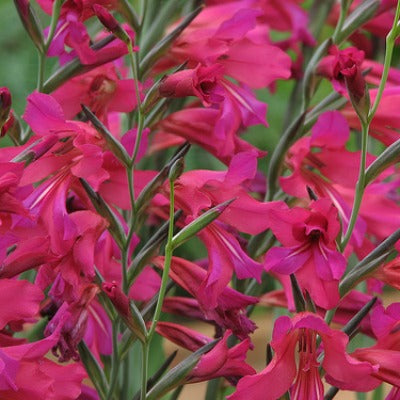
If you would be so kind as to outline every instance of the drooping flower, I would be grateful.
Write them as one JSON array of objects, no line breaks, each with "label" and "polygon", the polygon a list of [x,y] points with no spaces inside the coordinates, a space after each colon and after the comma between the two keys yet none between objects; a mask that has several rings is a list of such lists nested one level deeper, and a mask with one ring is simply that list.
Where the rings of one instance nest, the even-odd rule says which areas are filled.
[{"label": "drooping flower", "polygon": [[[194,369],[190,372],[186,378],[186,383],[193,383],[205,381],[220,377],[224,377],[235,384],[238,378],[247,375],[254,374],[255,370],[245,362],[246,355],[251,343],[249,338],[234,346],[228,349],[227,339],[233,334],[228,330],[212,350],[202,356]],[[165,322],[159,322],[157,326],[157,332],[177,344],[189,350],[194,351],[206,344],[212,341],[212,339],[193,330],[177,324]]]},{"label": "drooping flower", "polygon": [[[178,257],[173,257],[171,264],[170,277],[180,286],[193,296],[197,301],[197,307],[199,307],[204,319],[213,321],[221,328],[230,330],[237,336],[242,339],[246,338],[249,334],[255,330],[255,325],[246,315],[245,308],[250,305],[257,303],[257,298],[245,295],[227,286],[226,285],[216,297],[216,305],[201,289],[207,278],[207,271],[194,263]],[[164,257],[157,257],[151,261],[159,267],[163,267]],[[170,310],[174,309],[173,298],[170,298],[169,305]],[[183,303],[177,299],[178,305]]]}]

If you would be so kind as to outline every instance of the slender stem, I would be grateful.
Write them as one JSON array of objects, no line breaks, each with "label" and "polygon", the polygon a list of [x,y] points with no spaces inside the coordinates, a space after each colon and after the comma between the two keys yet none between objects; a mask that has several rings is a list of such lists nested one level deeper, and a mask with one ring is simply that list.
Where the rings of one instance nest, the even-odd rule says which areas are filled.
[{"label": "slender stem", "polygon": [[121,389],[121,399],[127,399],[129,394],[129,386],[130,388],[129,382],[131,381],[130,370],[130,363],[129,352],[127,352],[126,358],[122,359],[120,354],[120,362],[123,362],[123,378],[122,376],[123,381]]},{"label": "slender stem", "polygon": [[112,322],[112,341],[113,345],[112,362],[111,367],[110,384],[106,399],[111,400],[114,396],[114,392],[117,384],[119,368],[120,364],[118,348],[118,338],[119,316]]},{"label": "slender stem", "polygon": [[369,127],[369,123],[365,122],[361,122],[362,126],[362,137],[360,163],[359,173],[353,205],[350,219],[345,236],[344,236],[340,246],[341,251],[343,252],[349,241],[353,232],[360,208],[365,188],[364,182],[365,180],[366,160],[367,152],[368,135]]},{"label": "slender stem", "polygon": [[333,38],[333,42],[336,43],[338,34],[341,32],[345,19],[351,3],[351,1],[347,0],[342,0],[341,2],[340,13],[338,21],[336,25],[335,30],[332,36]]},{"label": "slender stem", "polygon": [[44,83],[44,79],[45,65],[46,54],[44,53],[39,52],[38,55],[38,66],[37,85],[37,90],[38,92],[42,92]]},{"label": "slender stem", "polygon": [[133,232],[134,221],[135,213],[135,200],[134,185],[133,166],[127,168],[127,175],[129,192],[131,207],[132,212],[131,215],[131,220],[129,225],[130,227],[126,241],[129,247],[129,245]]},{"label": "slender stem", "polygon": [[148,369],[148,362],[149,348],[149,344],[147,341],[146,343],[142,343],[142,370],[141,391],[141,400],[146,400],[147,390]]},{"label": "slender stem", "polygon": [[172,240],[173,236],[174,222],[174,181],[170,179],[170,201],[169,222],[169,226],[167,242],[165,249],[165,256],[164,267],[162,276],[162,280],[158,298],[155,312],[153,318],[152,324],[150,330],[148,334],[148,342],[150,343],[151,340],[156,328],[156,326],[160,317],[162,306],[164,299],[166,291],[171,263],[173,251]]},{"label": "slender stem", "polygon": [[62,0],[56,0],[53,5],[51,22],[50,23],[49,32],[44,44],[43,52],[39,52],[38,55],[39,59],[38,66],[37,89],[38,92],[42,92],[44,84],[45,64],[47,51],[51,43],[54,36],[59,17],[60,13],[61,6]]},{"label": "slender stem", "polygon": [[142,104],[140,95],[139,78],[139,64],[138,53],[133,53],[132,42],[128,46],[129,54],[129,58],[134,78],[136,96],[137,104],[137,132],[135,144],[131,162],[134,166],[137,156],[144,126],[144,117],[142,111]]},{"label": "slender stem", "polygon": [[384,67],[381,79],[376,97],[373,105],[370,110],[368,114],[368,121],[371,122],[376,112],[383,94],[384,88],[386,84],[390,68],[393,53],[395,42],[399,34],[399,29],[398,25],[400,17],[400,1],[398,1],[397,6],[396,12],[392,28],[386,38],[386,46],[384,63]]},{"label": "slender stem", "polygon": [[122,260],[121,264],[122,270],[122,288],[124,293],[127,294],[129,289],[128,284],[128,276],[127,272],[128,268],[128,259],[130,244],[127,240],[124,247],[126,248],[121,249],[122,255]]},{"label": "slender stem", "polygon": [[378,90],[373,106],[369,110],[368,115],[364,123],[360,117],[362,132],[361,156],[359,173],[350,221],[346,232],[340,245],[341,251],[344,251],[351,237],[358,215],[361,205],[362,199],[365,189],[365,177],[366,161],[369,126],[376,112],[383,94],[384,89],[387,81],[393,53],[395,41],[399,35],[399,30],[398,23],[400,16],[400,0],[398,0],[396,12],[392,28],[386,38],[386,48],[385,53],[384,68]]},{"label": "slender stem", "polygon": [[50,25],[47,37],[45,41],[45,49],[44,53],[47,53],[47,51],[50,46],[56,30],[58,21],[60,14],[62,2],[64,0],[56,0],[53,5],[51,18]]}]

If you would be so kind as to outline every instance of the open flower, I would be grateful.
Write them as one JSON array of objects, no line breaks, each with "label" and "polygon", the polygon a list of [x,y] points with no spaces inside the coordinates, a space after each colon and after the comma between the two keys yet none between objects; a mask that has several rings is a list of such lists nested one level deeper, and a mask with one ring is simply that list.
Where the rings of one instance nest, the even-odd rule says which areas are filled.
[{"label": "open flower", "polygon": [[[317,399],[322,399],[324,392],[319,370],[319,364],[318,357],[320,353],[316,344],[317,333],[321,338],[325,353],[322,362],[322,366],[327,373],[341,381],[356,382],[363,376],[368,376],[375,368],[367,362],[361,362],[349,356],[346,352],[346,346],[349,338],[342,332],[329,328],[322,318],[308,312],[297,314],[293,319],[283,316],[276,320],[271,345],[275,354],[269,365],[260,373],[242,378],[239,382],[235,393],[229,396],[229,400],[240,400],[244,399],[261,400],[277,400],[289,390],[292,400]],[[296,363],[296,348],[298,348],[298,363]]]},{"label": "open flower", "polygon": [[345,271],[346,263],[344,256],[337,251],[335,240],[340,230],[340,226],[337,216],[337,211],[328,199],[321,199],[311,203],[310,208],[306,209],[297,207],[289,210],[277,210],[271,211],[271,228],[278,240],[282,243],[284,247],[274,247],[266,254],[265,263],[265,270],[286,275],[295,273],[302,288],[308,291],[313,300],[322,307],[328,309],[334,307],[339,300],[338,286],[339,280]]}]

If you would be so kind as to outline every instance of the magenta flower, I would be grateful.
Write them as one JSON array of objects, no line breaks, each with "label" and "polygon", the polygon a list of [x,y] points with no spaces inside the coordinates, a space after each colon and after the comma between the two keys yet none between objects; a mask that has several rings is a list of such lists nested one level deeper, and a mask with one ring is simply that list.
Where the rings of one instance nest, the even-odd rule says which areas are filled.
[{"label": "magenta flower", "polygon": [[[189,374],[186,379],[188,383],[193,383],[205,381],[219,377],[225,377],[234,384],[238,378],[247,375],[254,374],[255,370],[245,362],[247,352],[251,343],[249,338],[234,346],[228,349],[227,339],[233,334],[228,330],[214,348],[207,353],[202,355],[197,365]],[[157,332],[175,343],[191,351],[194,351],[206,344],[212,341],[212,339],[189,328],[177,324],[166,322],[159,322],[157,326]]]},{"label": "magenta flower", "polygon": [[136,106],[136,102],[134,82],[132,79],[120,79],[118,76],[119,72],[112,63],[108,63],[97,68],[87,73],[71,79],[61,86],[51,94],[63,108],[66,118],[72,118],[81,111],[81,104],[87,105],[96,115],[100,119],[107,122],[108,118],[108,113],[113,111],[122,112],[131,112]]},{"label": "magenta flower", "polygon": [[81,382],[86,377],[86,373],[80,364],[76,363],[64,366],[59,365],[44,357],[52,347],[55,346],[59,339],[62,326],[65,320],[61,318],[58,325],[54,327],[53,333],[49,336],[41,340],[35,342],[7,347],[3,347],[0,351],[0,396],[2,399],[19,400],[24,399],[41,400],[44,398],[51,400],[74,400],[79,396],[81,389]]},{"label": "magenta flower", "polygon": [[313,300],[322,307],[328,309],[334,307],[339,300],[338,283],[345,270],[347,260],[336,249],[336,244],[335,240],[340,230],[340,226],[337,216],[337,211],[328,199],[321,199],[311,203],[309,209],[305,209],[297,207],[289,210],[279,210],[271,211],[270,223],[272,231],[284,247],[275,247],[268,251],[265,260],[265,270],[286,275],[295,273],[302,288],[308,291]]},{"label": "magenta flower", "polygon": [[[256,327],[254,323],[246,316],[245,309],[249,305],[257,303],[257,298],[245,295],[225,285],[221,292],[216,295],[215,302],[210,300],[207,294],[201,289],[207,279],[207,271],[194,263],[178,257],[173,257],[171,265],[170,278],[174,281],[189,293],[196,299],[197,315],[193,313],[193,308],[188,304],[186,300],[194,300],[189,298],[183,299],[169,298],[168,305],[169,310],[178,311],[182,305],[187,312],[192,316],[210,321],[214,321],[217,325],[225,329],[230,329],[237,336],[242,339],[246,338]],[[151,261],[158,267],[163,268],[164,257],[157,257]]]},{"label": "magenta flower", "polygon": [[[369,362],[360,362],[346,353],[346,348],[348,341],[347,335],[342,332],[329,328],[322,318],[308,312],[298,313],[292,320],[286,316],[279,317],[275,323],[271,345],[275,353],[273,358],[269,365],[260,373],[242,378],[238,383],[236,392],[227,399],[232,400],[242,400],[246,399],[259,400],[277,400],[289,390],[292,400],[298,400],[311,399],[315,400],[323,398],[324,390],[319,371],[319,363],[318,359],[320,352],[316,345],[317,335],[321,336],[324,352],[322,366],[329,375],[346,382],[355,383],[361,378],[371,373],[375,369]],[[298,348],[298,363],[296,363],[296,348]]]},{"label": "magenta flower", "polygon": [[358,99],[361,99],[365,94],[365,80],[361,72],[361,65],[364,59],[364,52],[354,47],[349,47],[343,50],[339,50],[337,46],[331,46],[329,49],[329,55],[322,60],[318,67],[318,72],[332,80],[332,84],[337,91],[344,94],[348,91]]}]

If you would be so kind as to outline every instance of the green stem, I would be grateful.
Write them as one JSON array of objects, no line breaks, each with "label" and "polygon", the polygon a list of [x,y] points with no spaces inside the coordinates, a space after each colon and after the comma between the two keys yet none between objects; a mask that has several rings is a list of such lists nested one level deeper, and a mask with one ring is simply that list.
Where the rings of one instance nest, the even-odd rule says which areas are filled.
[{"label": "green stem", "polygon": [[49,32],[46,40],[45,40],[43,52],[38,52],[39,59],[38,66],[37,89],[38,93],[43,91],[44,84],[45,64],[47,51],[51,43],[54,36],[58,21],[62,2],[62,0],[56,0],[53,5],[52,11],[52,15],[50,25]]},{"label": "green stem", "polygon": [[343,252],[347,245],[350,239],[355,226],[355,225],[361,205],[362,199],[364,193],[365,187],[364,183],[365,179],[367,148],[368,139],[369,123],[365,122],[361,122],[362,126],[362,132],[361,155],[359,173],[353,205],[350,219],[345,236],[344,236],[340,246],[341,251]]},{"label": "green stem", "polygon": [[128,46],[129,54],[129,58],[133,74],[135,87],[136,96],[137,104],[137,132],[135,144],[131,162],[134,166],[137,156],[144,126],[144,118],[142,110],[142,104],[140,95],[139,80],[139,64],[138,53],[133,53],[132,43],[129,43]]},{"label": "green stem", "polygon": [[399,34],[399,29],[398,24],[400,17],[400,1],[398,1],[396,12],[392,27],[386,38],[386,47],[385,52],[384,67],[381,79],[376,97],[374,103],[369,112],[367,118],[368,122],[371,122],[376,112],[383,94],[384,89],[386,84],[390,68],[393,53],[395,42]]},{"label": "green stem", "polygon": [[148,369],[148,364],[149,346],[149,342],[145,342],[147,343],[142,343],[142,370],[141,391],[141,400],[146,400],[147,393],[147,389]]},{"label": "green stem", "polygon": [[129,242],[127,241],[123,249],[121,249],[122,255],[122,264],[121,262],[122,269],[122,288],[124,293],[127,294],[129,289],[128,284],[128,273],[127,275],[128,265],[129,246]]},{"label": "green stem", "polygon": [[127,236],[126,243],[127,247],[129,247],[129,244],[132,237],[134,228],[135,210],[135,199],[134,186],[133,165],[128,167],[127,168],[127,175],[129,192],[131,207],[132,212],[131,213],[131,220],[129,226],[130,228]]},{"label": "green stem", "polygon": [[378,90],[373,106],[369,110],[368,115],[365,122],[360,119],[362,130],[362,135],[361,154],[359,174],[351,216],[347,230],[340,245],[341,251],[344,251],[351,237],[358,215],[361,205],[362,199],[365,189],[365,177],[366,161],[369,126],[376,112],[383,94],[384,89],[386,84],[390,68],[395,42],[399,34],[398,22],[400,17],[400,0],[398,0],[396,12],[392,28],[386,38],[386,48],[385,53],[384,68]]},{"label": "green stem", "polygon": [[112,336],[113,350],[112,357],[111,372],[110,379],[109,388],[106,399],[111,400],[114,396],[114,392],[117,384],[119,368],[120,364],[118,346],[118,338],[119,316],[112,322]]},{"label": "green stem", "polygon": [[52,15],[48,34],[44,45],[45,49],[44,53],[46,54],[48,49],[49,48],[55,33],[58,21],[60,14],[61,7],[63,0],[56,0],[53,5],[52,11]]},{"label": "green stem", "polygon": [[152,324],[150,330],[148,334],[148,343],[150,343],[155,331],[158,320],[159,320],[167,286],[173,251],[172,240],[173,236],[174,222],[174,181],[170,179],[170,202],[169,225],[167,243],[165,249],[165,256],[164,267],[162,276],[162,280],[158,298],[155,312],[153,318]]},{"label": "green stem", "polygon": [[44,79],[45,65],[46,54],[44,53],[40,53],[39,51],[38,56],[38,66],[37,85],[37,90],[38,92],[42,92],[44,83]]},{"label": "green stem", "polygon": [[340,13],[338,21],[336,25],[335,30],[332,36],[333,38],[333,42],[337,44],[337,37],[338,35],[341,31],[349,9],[351,2],[352,1],[346,0],[342,0],[341,2]]}]

